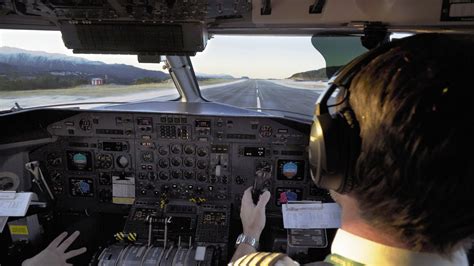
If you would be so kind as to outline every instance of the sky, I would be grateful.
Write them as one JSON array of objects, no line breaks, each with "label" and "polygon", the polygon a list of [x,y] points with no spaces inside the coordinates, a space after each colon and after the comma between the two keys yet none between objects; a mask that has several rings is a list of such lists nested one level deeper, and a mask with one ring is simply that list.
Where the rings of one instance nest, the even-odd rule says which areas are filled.
[{"label": "sky", "polygon": [[[325,62],[323,58],[312,45],[310,37],[279,37],[257,36],[216,36],[209,41],[205,50],[192,57],[192,62],[196,73],[217,74],[229,74],[235,77],[247,76],[251,78],[286,78],[297,72],[319,69],[325,66]],[[106,55],[84,54],[75,54],[64,46],[60,32],[50,31],[6,30],[0,30],[0,46],[7,46],[30,50],[64,54],[107,63],[115,63],[132,65],[142,68],[153,70],[162,70],[162,65],[138,63],[136,55]]]}]

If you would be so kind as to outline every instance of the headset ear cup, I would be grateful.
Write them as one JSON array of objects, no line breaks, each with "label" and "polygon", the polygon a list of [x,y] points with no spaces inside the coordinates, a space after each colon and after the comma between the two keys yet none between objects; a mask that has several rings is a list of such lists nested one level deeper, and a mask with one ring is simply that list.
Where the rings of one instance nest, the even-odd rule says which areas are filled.
[{"label": "headset ear cup", "polygon": [[315,119],[312,125],[310,138],[309,149],[309,154],[308,154],[310,166],[310,171],[311,177],[313,181],[317,186],[321,186],[321,171],[323,167],[325,167],[326,156],[325,151],[322,127],[319,120]]}]

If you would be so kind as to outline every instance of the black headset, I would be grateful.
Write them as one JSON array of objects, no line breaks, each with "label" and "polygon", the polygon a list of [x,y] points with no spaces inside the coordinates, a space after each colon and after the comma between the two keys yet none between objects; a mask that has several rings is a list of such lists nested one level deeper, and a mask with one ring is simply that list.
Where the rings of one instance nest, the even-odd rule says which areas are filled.
[{"label": "black headset", "polygon": [[[339,73],[330,86],[318,99],[316,103],[310,137],[309,152],[310,171],[312,179],[318,187],[333,190],[339,193],[347,193],[351,191],[354,185],[355,175],[355,165],[360,154],[361,142],[359,124],[349,103],[349,97],[350,93],[349,89],[354,76],[365,66],[378,56],[386,52],[402,41],[394,41],[378,47],[358,57],[345,66]],[[343,99],[338,102],[333,104],[328,104],[334,94],[341,95]],[[330,112],[330,107],[337,107],[337,111],[332,114]],[[335,91],[339,88],[339,92]]]}]

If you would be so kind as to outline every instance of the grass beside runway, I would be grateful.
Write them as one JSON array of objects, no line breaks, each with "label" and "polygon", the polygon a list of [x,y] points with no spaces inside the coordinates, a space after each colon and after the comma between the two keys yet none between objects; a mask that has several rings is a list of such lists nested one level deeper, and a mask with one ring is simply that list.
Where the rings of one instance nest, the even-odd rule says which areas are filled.
[{"label": "grass beside runway", "polygon": [[[25,97],[58,96],[70,96],[93,97],[115,96],[148,92],[165,89],[174,89],[175,87],[174,83],[170,80],[159,83],[152,83],[136,85],[124,85],[108,84],[100,86],[84,85],[70,88],[35,90],[2,91],[0,88],[0,98],[18,98],[19,102],[21,102],[21,98]],[[211,85],[229,82],[233,80],[225,79],[209,79],[197,82],[202,86],[207,85]]]}]

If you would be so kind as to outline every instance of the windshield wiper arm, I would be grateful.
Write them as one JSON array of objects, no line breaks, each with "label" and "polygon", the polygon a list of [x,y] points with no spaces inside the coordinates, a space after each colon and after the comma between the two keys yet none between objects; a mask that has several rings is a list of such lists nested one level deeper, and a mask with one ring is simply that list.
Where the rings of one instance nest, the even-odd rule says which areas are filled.
[{"label": "windshield wiper arm", "polygon": [[15,102],[14,105],[10,110],[12,112],[14,112],[19,111],[23,109],[18,103],[19,102]]}]

